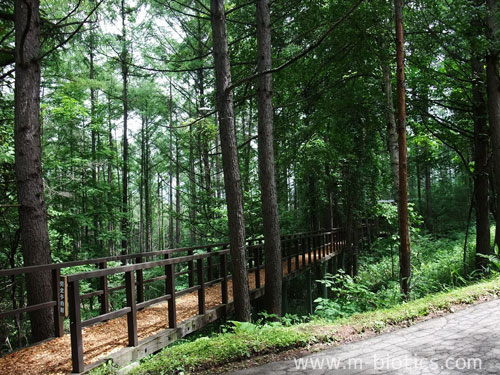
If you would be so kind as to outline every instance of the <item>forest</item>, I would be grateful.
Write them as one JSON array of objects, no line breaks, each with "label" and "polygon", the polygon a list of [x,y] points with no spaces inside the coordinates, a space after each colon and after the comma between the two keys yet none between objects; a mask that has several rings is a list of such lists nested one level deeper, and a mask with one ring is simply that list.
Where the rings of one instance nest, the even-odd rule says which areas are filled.
[{"label": "forest", "polygon": [[[499,13],[497,0],[350,0],[250,0],[2,0],[0,4],[0,266],[1,270],[112,257],[107,268],[126,266],[123,256],[192,247],[196,256],[204,245],[226,243],[229,250],[235,321],[271,320],[333,319],[396,305],[497,277],[500,270],[500,138]],[[282,280],[283,237],[303,233],[330,233],[335,228],[345,228],[346,248],[335,272],[317,274],[312,311],[305,311],[301,284],[291,287]],[[29,310],[0,319],[1,353],[7,353],[55,335],[52,309]],[[50,271],[14,275],[0,272],[0,311],[16,310],[53,300]],[[251,304],[247,271],[251,245],[262,242],[265,265],[265,295],[259,308]],[[103,302],[98,293],[81,303],[83,318],[98,318]],[[193,268],[168,287],[175,300],[175,291],[193,285]],[[112,309],[124,308],[130,296],[123,289],[110,295]],[[95,271],[95,264],[82,264],[66,269],[62,276]],[[164,282],[159,280],[146,289],[146,299],[161,297]],[[167,267],[144,269],[144,278],[167,276]],[[96,281],[80,279],[82,294],[100,289]],[[131,280],[108,276],[110,288]],[[203,261],[198,264],[198,278],[204,279]],[[172,273],[188,270],[172,265]],[[69,333],[69,321],[60,327]]]}]

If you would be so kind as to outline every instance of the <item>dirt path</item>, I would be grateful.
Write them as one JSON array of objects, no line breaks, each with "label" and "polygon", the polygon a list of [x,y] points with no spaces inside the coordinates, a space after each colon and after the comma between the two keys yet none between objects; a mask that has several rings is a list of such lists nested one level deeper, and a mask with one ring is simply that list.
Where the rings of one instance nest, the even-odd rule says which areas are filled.
[{"label": "dirt path", "polygon": [[[0,375],[35,375],[48,374],[55,375],[71,373],[71,353],[70,334],[65,334],[64,336],[21,350],[0,358]],[[127,346],[128,342],[127,327],[127,317],[123,316],[94,326],[84,328],[82,333],[85,365],[93,363]],[[137,315],[138,333],[139,341],[168,328],[168,303],[166,302],[139,311]],[[198,314],[198,300],[197,291],[176,299],[177,321],[179,323]],[[208,310],[222,303],[221,284],[216,284],[206,289],[206,304]],[[255,289],[255,273],[249,273],[249,289]],[[232,301],[232,284],[231,279],[228,283],[228,293]],[[260,271],[261,287],[265,281],[264,269]],[[287,274],[287,263],[283,261],[283,273]],[[292,258],[292,271],[296,271],[295,258]],[[299,262],[302,268],[302,255]]]}]

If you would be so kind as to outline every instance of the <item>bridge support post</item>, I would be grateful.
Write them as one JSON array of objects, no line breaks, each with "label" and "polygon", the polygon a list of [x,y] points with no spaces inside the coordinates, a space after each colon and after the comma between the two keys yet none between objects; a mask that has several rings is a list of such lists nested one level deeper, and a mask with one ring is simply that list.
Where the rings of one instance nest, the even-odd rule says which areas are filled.
[{"label": "bridge support post", "polygon": [[314,313],[313,312],[312,290],[311,270],[312,269],[308,269],[306,273],[306,285],[307,297],[306,295],[307,311],[310,314]]},{"label": "bridge support post", "polygon": [[282,284],[282,316],[284,316],[288,311],[288,296],[289,282],[288,278],[284,278]]},{"label": "bridge support post", "polygon": [[[327,264],[326,262],[322,262],[320,266],[320,270],[321,280],[324,280],[325,276],[327,272]],[[328,289],[326,285],[322,283],[321,282],[321,287],[322,297],[324,298],[328,298],[327,292],[328,294]]]}]

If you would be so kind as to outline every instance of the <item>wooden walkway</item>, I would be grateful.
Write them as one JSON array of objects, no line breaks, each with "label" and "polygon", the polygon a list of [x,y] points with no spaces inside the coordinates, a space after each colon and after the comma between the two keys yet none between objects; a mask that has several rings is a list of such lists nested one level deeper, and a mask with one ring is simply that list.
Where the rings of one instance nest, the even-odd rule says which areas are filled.
[{"label": "wooden walkway", "polygon": [[[70,275],[66,278],[69,288],[68,292],[71,322],[71,333],[19,350],[0,359],[0,374],[64,374],[87,371],[110,358],[120,366],[150,354],[221,317],[231,309],[232,284],[228,263],[230,266],[229,252],[226,248],[215,252],[212,247],[202,254],[193,254],[192,248],[184,249],[182,253],[177,249],[166,252],[155,252],[155,257],[160,255],[168,259],[133,264]],[[342,253],[345,246],[345,231],[339,228],[326,232],[316,232],[283,237],[283,274],[289,278],[319,262],[325,262]],[[80,316],[81,300],[91,295],[107,300],[106,294],[119,289],[127,289],[127,307],[111,312],[102,311],[97,317],[82,322]],[[249,244],[249,284],[253,298],[263,295],[264,275],[263,248],[262,240]],[[143,270],[165,266],[165,276],[153,278],[165,280],[165,295],[144,302],[144,294],[140,290],[148,280],[142,280]],[[122,287],[107,288],[106,281],[100,283],[101,289],[81,296],[78,289],[79,281],[94,278],[101,278],[120,273],[125,275],[126,285]],[[175,298],[171,298],[172,288],[176,288],[174,277],[187,273],[189,280],[189,288],[175,291]],[[13,315],[11,311],[0,313],[4,315]],[[177,251],[178,256],[173,258],[172,253]],[[3,273],[13,270],[1,270],[0,277]],[[61,321],[65,316],[59,315]]]}]

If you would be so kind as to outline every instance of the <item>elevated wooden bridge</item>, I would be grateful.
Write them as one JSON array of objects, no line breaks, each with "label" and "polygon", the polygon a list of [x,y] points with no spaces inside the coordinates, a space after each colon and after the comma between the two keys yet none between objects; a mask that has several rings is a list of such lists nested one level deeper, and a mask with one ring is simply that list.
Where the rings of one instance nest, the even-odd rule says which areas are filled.
[{"label": "elevated wooden bridge", "polygon": [[[0,270],[0,278],[24,278],[27,274],[37,272],[52,272],[53,300],[39,304],[0,312],[0,319],[12,318],[17,315],[43,309],[53,309],[54,323],[56,337],[9,354],[0,359],[0,374],[54,374],[81,373],[89,370],[110,359],[120,366],[148,355],[226,315],[233,308],[232,299],[231,260],[227,243],[208,245],[53,264]],[[338,261],[342,261],[347,244],[346,228],[336,228],[328,231],[319,231],[282,236],[283,272],[285,281],[318,264],[330,264],[332,271]],[[252,300],[264,295],[264,271],[265,263],[262,239],[247,240],[249,282]],[[82,303],[97,297],[99,301],[99,309],[92,312],[93,317],[82,321]],[[110,302],[110,294],[125,289],[125,302],[119,308],[113,309]],[[146,299],[149,284],[165,283],[161,295]],[[354,238],[360,239],[373,234],[372,225],[366,224],[359,228]],[[74,266],[92,266],[96,270],[68,274]],[[85,280],[95,289],[81,293],[80,283]],[[186,278],[185,287],[176,287],[176,280]],[[69,334],[64,333],[64,320],[69,317]],[[147,278],[147,272],[161,275]],[[112,267],[113,262],[121,262],[119,266]]]}]

